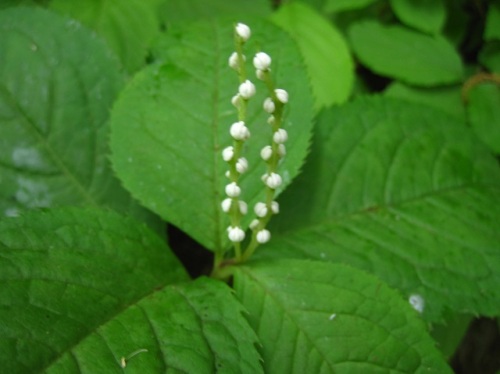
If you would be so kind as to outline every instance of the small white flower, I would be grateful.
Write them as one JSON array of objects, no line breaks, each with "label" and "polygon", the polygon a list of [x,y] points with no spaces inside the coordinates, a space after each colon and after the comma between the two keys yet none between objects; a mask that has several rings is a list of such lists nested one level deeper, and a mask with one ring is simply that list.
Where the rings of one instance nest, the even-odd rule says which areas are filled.
[{"label": "small white flower", "polygon": [[278,153],[280,157],[284,157],[286,154],[286,148],[284,144],[279,144],[278,147]]},{"label": "small white flower", "polygon": [[223,212],[228,213],[231,207],[232,201],[232,199],[231,198],[227,198],[222,201],[221,205]]},{"label": "small white flower", "polygon": [[272,189],[276,189],[278,187],[282,184],[282,179],[280,175],[274,172],[270,174],[266,174],[265,181],[264,181],[267,186]]},{"label": "small white flower", "polygon": [[263,109],[268,113],[273,113],[275,110],[275,105],[271,98],[270,99],[269,97],[265,99],[263,105]]},{"label": "small white flower", "polygon": [[227,230],[228,232],[228,236],[230,241],[235,242],[240,242],[244,240],[245,236],[245,234],[243,230],[239,227],[234,227],[230,226]]},{"label": "small white flower", "polygon": [[241,98],[239,94],[237,94],[233,96],[231,100],[232,105],[236,107],[237,108],[239,108],[241,102]]},{"label": "small white flower", "polygon": [[238,91],[241,97],[245,99],[248,99],[256,94],[256,90],[255,86],[251,81],[247,80],[246,81],[240,84]]},{"label": "small white flower", "polygon": [[273,135],[273,139],[275,143],[282,144],[286,142],[288,138],[288,135],[286,130],[282,129],[278,129]]},{"label": "small white flower", "polygon": [[285,104],[287,103],[289,98],[288,95],[287,91],[286,91],[282,89],[275,89],[275,93],[277,98],[281,103]]},{"label": "small white flower", "polygon": [[263,70],[257,69],[256,72],[256,77],[260,80],[264,81],[265,79],[265,74],[266,74]]},{"label": "small white flower", "polygon": [[262,230],[261,230],[257,233],[256,238],[257,242],[261,243],[262,244],[266,243],[270,240],[271,236],[270,232],[268,230],[264,229]]},{"label": "small white flower", "polygon": [[233,146],[227,146],[222,152],[222,156],[223,160],[227,162],[231,160],[233,158],[234,154],[234,150]]},{"label": "small white flower", "polygon": [[248,211],[248,207],[247,203],[241,200],[238,201],[239,207],[239,209],[242,215],[246,215]]},{"label": "small white flower", "polygon": [[274,200],[271,204],[271,210],[273,213],[274,214],[278,214],[279,212],[279,203],[275,201]]},{"label": "small white flower", "polygon": [[267,123],[269,123],[267,124],[274,125],[275,121],[275,117],[272,115],[268,118]]},{"label": "small white flower", "polygon": [[255,220],[252,220],[249,226],[252,230],[254,230],[258,227],[259,223],[259,220],[257,219],[253,219]]},{"label": "small white flower", "polygon": [[241,23],[238,23],[235,28],[235,30],[237,34],[243,41],[247,41],[250,37],[251,35],[251,31],[249,27],[245,24]]},{"label": "small white flower", "polygon": [[230,177],[230,172],[228,169],[225,173],[226,178],[230,178],[231,176]]},{"label": "small white flower", "polygon": [[268,161],[271,158],[272,154],[272,148],[270,145],[266,145],[268,146],[263,147],[260,153],[261,157],[264,161]]},{"label": "small white flower", "polygon": [[249,138],[250,137],[250,133],[248,129],[243,121],[239,121],[239,122],[234,123],[231,125],[230,132],[231,136],[236,140],[245,140]]},{"label": "small white flower", "polygon": [[254,208],[254,210],[255,214],[259,217],[262,218],[266,216],[268,212],[268,209],[265,203],[261,202],[257,202]]},{"label": "small white flower", "polygon": [[248,168],[248,162],[246,158],[242,157],[240,158],[239,158],[236,164],[236,170],[241,174],[243,174]]},{"label": "small white flower", "polygon": [[409,297],[409,302],[414,309],[420,313],[422,313],[424,309],[425,305],[425,301],[422,296],[421,296],[417,294],[414,294]]},{"label": "small white flower", "polygon": [[253,64],[256,69],[261,70],[268,70],[270,66],[272,61],[270,56],[264,52],[258,52],[253,59]]},{"label": "small white flower", "polygon": [[237,182],[233,182],[225,186],[225,191],[228,197],[234,198],[239,196],[241,192],[241,188],[235,183]]}]

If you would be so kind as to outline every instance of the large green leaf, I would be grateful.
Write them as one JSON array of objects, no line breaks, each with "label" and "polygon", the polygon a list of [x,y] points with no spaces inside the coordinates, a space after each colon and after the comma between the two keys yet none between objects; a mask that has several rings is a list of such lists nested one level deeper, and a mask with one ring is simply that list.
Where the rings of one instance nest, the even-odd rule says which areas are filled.
[{"label": "large green leaf", "polygon": [[496,73],[500,73],[500,40],[495,40],[485,43],[484,43],[483,47],[479,55],[479,59],[482,65],[483,65],[490,71]]},{"label": "large green leaf", "polygon": [[[438,352],[417,313],[396,293],[375,277],[350,267],[316,261],[280,260],[250,264],[235,270],[234,286],[238,297],[249,312],[248,319],[260,339],[265,372],[274,374],[307,373],[446,373],[451,372]],[[311,247],[315,246],[314,242],[310,242]]]},{"label": "large green leaf", "polygon": [[[238,120],[236,110],[231,104],[231,97],[237,92],[238,80],[236,73],[227,66],[228,57],[233,51],[233,24],[229,22],[216,23],[198,23],[181,32],[168,36],[160,43],[164,62],[153,66],[137,75],[123,93],[113,109],[111,143],[113,164],[124,185],[145,205],[186,232],[210,250],[221,249],[228,243],[225,231],[229,218],[221,212],[220,203],[224,198],[224,186],[229,182],[224,176],[227,165],[222,159],[221,150],[232,143],[229,132],[230,125]],[[279,168],[285,186],[296,176],[307,152],[312,124],[312,101],[307,78],[294,43],[281,31],[270,23],[254,23],[252,37],[247,44],[247,59],[250,65],[253,53],[261,48],[273,57],[272,70],[278,86],[287,90],[290,95],[284,126],[289,132],[286,158]],[[252,136],[246,144],[245,154],[251,168],[241,179],[242,197],[250,206],[263,197],[263,185],[260,179],[266,168],[259,155],[261,148],[270,142],[271,130],[266,122],[267,116],[262,110],[262,103],[267,94],[265,87],[256,81],[258,93],[250,102],[248,112],[248,123]]]},{"label": "large green leaf", "polygon": [[92,33],[73,21],[37,8],[13,8],[0,12],[0,142],[0,208],[3,215],[15,215],[22,208],[83,204],[96,205],[107,205],[124,212],[137,209],[129,195],[112,175],[107,158],[108,126],[109,110],[123,84],[123,78],[119,71],[119,64],[104,45]]},{"label": "large green leaf", "polygon": [[391,0],[390,3],[393,10],[399,19],[404,23],[421,31],[433,34],[439,33],[443,27],[446,17],[446,8],[444,0]]},{"label": "large green leaf", "polygon": [[[64,354],[75,348],[79,342],[105,323],[145,296],[166,285],[187,279],[187,275],[178,261],[159,237],[142,224],[111,212],[72,208],[64,208],[52,211],[32,211],[15,218],[4,218],[0,222],[0,363],[3,372],[11,374],[41,372]],[[92,359],[99,361],[99,356],[95,355]],[[78,372],[69,369],[64,373]]]},{"label": "large green leaf", "polygon": [[221,282],[205,278],[201,278],[192,283],[168,286],[131,306],[105,324],[99,327],[76,346],[70,348],[46,372],[51,374],[84,373],[92,374],[97,373],[176,373],[262,373],[260,357],[255,346],[257,337],[243,316],[243,309],[228,286]]},{"label": "large green leaf", "polygon": [[155,10],[151,1],[137,0],[88,0],[84,1],[76,0],[51,0],[50,8],[76,19],[94,30],[105,39],[111,49],[115,52],[129,72],[135,71],[144,65],[145,59],[152,39],[159,31],[159,21],[156,15]]},{"label": "large green leaf", "polygon": [[363,64],[375,72],[385,76],[396,78],[411,84],[427,86],[454,83],[460,81],[463,76],[463,69],[460,57],[451,44],[441,35],[432,36],[421,34],[399,26],[385,26],[374,21],[362,21],[352,25],[349,30],[349,36],[354,52]]},{"label": "large green leaf", "polygon": [[249,17],[262,16],[267,16],[271,10],[269,1],[265,0],[234,0],[230,1],[224,0],[212,0],[208,4],[206,0],[168,0],[163,3],[161,10],[161,18],[169,27],[173,24],[183,24],[195,21],[213,19],[230,16],[236,20],[241,21],[245,20]]},{"label": "large green leaf", "polygon": [[462,123],[430,107],[392,99],[375,97],[361,99],[349,105],[326,112],[321,116],[315,133],[314,146],[303,173],[280,199],[281,213],[273,219],[274,228],[272,241],[259,251],[260,256],[305,257],[347,263],[374,273],[405,295],[419,294],[427,301],[423,316],[430,320],[438,320],[445,307],[462,312],[496,315],[500,309],[500,233],[498,229],[500,218],[500,172],[497,163],[488,150]]},{"label": "large green leaf", "polygon": [[484,143],[488,145],[493,152],[500,154],[500,88],[498,84],[492,83],[484,83],[474,86],[468,93],[468,100],[467,111],[470,124],[478,136]]},{"label": "large green leaf", "polygon": [[342,35],[331,26],[333,25],[311,8],[300,2],[294,2],[282,6],[273,16],[271,20],[291,34],[298,44],[305,62],[311,82],[312,89],[315,96],[315,105],[316,109],[329,106],[335,103],[342,103],[347,100],[351,92],[354,80],[353,63],[346,43]]}]

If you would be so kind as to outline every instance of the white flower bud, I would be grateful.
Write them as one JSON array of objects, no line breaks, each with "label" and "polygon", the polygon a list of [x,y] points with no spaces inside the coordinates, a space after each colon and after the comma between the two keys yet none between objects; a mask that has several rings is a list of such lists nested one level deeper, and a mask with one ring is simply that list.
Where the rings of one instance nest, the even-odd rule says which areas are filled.
[{"label": "white flower bud", "polygon": [[277,98],[281,103],[285,104],[287,103],[289,98],[288,95],[287,91],[286,91],[282,89],[275,89],[275,93]]},{"label": "white flower bud", "polygon": [[272,148],[270,145],[266,145],[268,146],[263,147],[260,153],[261,157],[264,161],[268,161],[271,158],[272,154]]},{"label": "white flower bud", "polygon": [[261,230],[257,233],[256,238],[257,242],[262,244],[266,243],[270,240],[271,236],[270,232],[268,230],[264,229],[262,230]]},{"label": "white flower bud", "polygon": [[265,183],[268,187],[272,189],[276,189],[278,187],[282,184],[282,179],[280,175],[276,173],[272,173],[268,175],[267,174],[267,178],[265,178]]},{"label": "white flower bud", "polygon": [[233,158],[234,154],[234,150],[232,146],[227,146],[222,152],[222,156],[223,160],[227,162],[231,160]]},{"label": "white flower bud", "polygon": [[273,140],[275,143],[282,144],[286,142],[288,138],[288,135],[286,130],[282,129],[278,129],[273,135]]},{"label": "white flower bud", "polygon": [[225,191],[228,197],[234,198],[239,196],[241,192],[241,188],[235,183],[237,182],[233,182],[225,186]]},{"label": "white flower bud", "polygon": [[227,230],[228,232],[228,236],[230,241],[235,242],[240,242],[244,240],[245,236],[245,234],[243,230],[239,227],[234,227],[230,226]]},{"label": "white flower bud", "polygon": [[230,56],[228,60],[228,65],[232,68],[236,70],[240,69],[239,68],[238,59],[239,61],[237,52],[233,52]]},{"label": "white flower bud", "polygon": [[268,118],[267,123],[269,123],[267,124],[274,125],[275,121],[275,117],[272,115]]},{"label": "white flower bud", "polygon": [[257,202],[254,208],[254,210],[255,214],[259,217],[262,218],[266,216],[268,212],[268,209],[265,203],[261,202]]},{"label": "white flower bud", "polygon": [[222,201],[221,205],[223,212],[228,213],[231,207],[232,201],[232,199],[231,198],[227,198]]},{"label": "white flower bud", "polygon": [[257,219],[253,219],[255,220],[252,220],[249,226],[252,230],[255,230],[258,226],[260,221]]},{"label": "white flower bud", "polygon": [[241,83],[238,90],[241,97],[245,99],[248,99],[256,94],[256,90],[255,86],[251,81],[247,80],[245,82]]},{"label": "white flower bud", "polygon": [[236,107],[237,108],[239,108],[241,102],[241,98],[239,94],[237,94],[233,96],[231,100],[232,105]]},{"label": "white flower bud", "polygon": [[269,97],[265,99],[263,105],[263,109],[268,113],[273,113],[275,110],[275,105],[271,98],[270,99]]},{"label": "white flower bud", "polygon": [[240,122],[233,123],[230,129],[230,133],[232,137],[236,140],[245,140],[249,138],[250,137],[250,133],[248,129],[245,125],[243,121],[238,121]]},{"label": "white flower bud", "polygon": [[274,214],[278,214],[279,212],[279,203],[275,201],[274,200],[271,204],[271,210],[273,213]]},{"label": "white flower bud", "polygon": [[239,158],[236,164],[236,170],[241,174],[243,174],[248,168],[248,162],[246,158],[242,157],[240,158]]},{"label": "white flower bud", "polygon": [[271,64],[271,57],[267,54],[263,52],[258,52],[253,59],[253,64],[256,69],[261,70],[268,70]]},{"label": "white flower bud", "polygon": [[242,23],[238,23],[235,28],[235,30],[237,34],[242,40],[242,41],[246,41],[250,38],[251,34],[251,30],[250,29],[247,25]]},{"label": "white flower bud", "polygon": [[278,154],[280,157],[284,157],[286,154],[286,148],[284,144],[279,144],[278,147]]},{"label": "white flower bud", "polygon": [[230,178],[231,176],[230,175],[230,171],[229,170],[225,172],[225,174],[226,178]]},{"label": "white flower bud", "polygon": [[248,204],[241,200],[238,201],[240,213],[243,215],[246,215],[248,211]]},{"label": "white flower bud", "polygon": [[259,80],[264,81],[265,79],[265,72],[263,70],[257,69],[256,72],[256,76]]}]

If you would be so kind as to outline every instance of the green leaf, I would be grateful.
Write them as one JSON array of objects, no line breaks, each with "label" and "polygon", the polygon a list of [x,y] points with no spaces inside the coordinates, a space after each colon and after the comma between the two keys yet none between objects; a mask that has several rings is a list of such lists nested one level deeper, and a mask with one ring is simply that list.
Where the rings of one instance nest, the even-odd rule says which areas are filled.
[{"label": "green leaf", "polygon": [[489,7],[486,22],[484,34],[484,40],[500,40],[500,3],[496,2],[497,3],[493,2]]},{"label": "green leaf", "polygon": [[323,11],[327,13],[333,13],[358,9],[363,8],[375,2],[377,0],[327,0],[324,6]]},{"label": "green leaf", "polygon": [[335,103],[344,103],[348,98],[352,89],[354,77],[352,59],[343,36],[324,18],[313,9],[300,2],[292,2],[281,7],[272,17],[273,21],[289,33],[296,41],[302,54],[311,82],[312,89],[315,96],[315,109],[329,106]]},{"label": "green leaf", "polygon": [[500,309],[500,275],[497,270],[500,266],[500,233],[497,228],[500,217],[500,172],[496,161],[485,146],[460,122],[431,107],[388,98],[361,98],[351,104],[325,112],[319,119],[315,134],[313,149],[303,172],[280,199],[281,213],[270,222],[273,240],[257,252],[257,256],[311,258],[346,263],[373,273],[407,296],[419,293],[427,302],[423,317],[431,321],[438,321],[445,307],[457,312],[496,315]]},{"label": "green leaf", "polygon": [[[228,165],[221,158],[221,150],[232,144],[229,132],[230,125],[238,120],[236,110],[231,104],[231,97],[237,92],[238,84],[237,74],[227,66],[227,59],[234,49],[232,23],[194,23],[184,32],[164,37],[161,57],[167,61],[154,66],[137,75],[123,93],[113,109],[111,143],[113,164],[124,185],[145,205],[186,232],[210,250],[220,250],[228,244],[226,229],[229,223],[227,215],[222,212],[220,204],[224,197],[224,187],[228,182],[224,175]],[[250,68],[253,53],[262,48],[273,57],[272,71],[278,87],[286,89],[290,95],[284,126],[288,130],[287,155],[279,169],[286,186],[297,174],[307,152],[312,124],[312,98],[300,58],[293,41],[270,23],[254,23],[252,27],[252,37],[247,44],[247,71],[253,78],[253,72]],[[242,197],[250,206],[264,198],[263,185],[260,178],[267,168],[260,157],[260,149],[270,142],[271,132],[261,105],[268,93],[262,82],[256,80],[257,94],[249,103],[247,124],[253,136],[246,142],[245,157],[249,160],[250,170],[241,177]],[[245,225],[252,219],[248,215]]]},{"label": "green leaf", "polygon": [[13,8],[0,12],[0,124],[2,132],[0,139],[0,208],[3,215],[16,215],[20,209],[61,205],[105,205],[124,212],[132,211],[139,216],[144,215],[112,174],[107,157],[108,126],[109,110],[118,92],[123,86],[123,78],[119,71],[119,64],[102,42],[74,21],[66,19],[38,8]]},{"label": "green leaf", "polygon": [[480,139],[495,153],[500,154],[500,85],[493,83],[485,83],[474,86],[468,93],[468,100],[467,111],[470,124]]},{"label": "green leaf", "polygon": [[409,26],[421,31],[432,34],[437,34],[440,32],[444,25],[446,17],[446,9],[444,0],[391,0],[390,3],[393,10],[397,17],[404,23]]},{"label": "green leaf", "polygon": [[51,374],[76,372],[92,374],[97,373],[148,373],[262,373],[260,357],[255,347],[257,337],[242,315],[243,309],[228,286],[221,282],[205,278],[201,278],[192,283],[168,286],[131,306],[89,335],[75,347],[70,347],[46,372]]},{"label": "green leaf", "polygon": [[162,20],[168,25],[177,24],[179,25],[202,20],[212,20],[225,17],[231,17],[236,21],[243,21],[250,17],[266,17],[271,11],[269,0],[234,0],[230,1],[224,0],[211,0],[209,6],[205,0],[168,0],[163,3],[161,14]]},{"label": "green leaf", "polygon": [[50,8],[78,20],[95,31],[104,38],[110,47],[120,59],[128,72],[134,72],[144,65],[150,43],[159,31],[159,24],[154,7],[146,1],[140,0],[129,0],[125,2],[120,0],[89,0],[85,1],[75,0],[51,0]]},{"label": "green leaf", "polygon": [[412,102],[425,104],[445,112],[460,121],[465,122],[466,118],[465,108],[462,102],[461,93],[461,86],[456,85],[452,86],[426,88],[409,86],[399,82],[393,82],[384,90],[384,95],[391,97],[404,99]]},{"label": "green leaf", "polygon": [[364,21],[353,24],[348,31],[353,50],[362,63],[375,72],[382,75],[398,79],[410,84],[426,86],[454,83],[460,81],[463,76],[463,67],[459,56],[450,43],[443,37],[438,35],[434,36],[424,35],[399,26],[385,26],[373,21]]},{"label": "green leaf", "polygon": [[179,262],[159,237],[142,224],[109,211],[71,208],[63,208],[51,211],[30,211],[18,218],[4,218],[0,223],[0,299],[2,303],[0,310],[0,320],[6,322],[0,324],[0,363],[3,371],[7,373],[41,372],[66,352],[74,348],[81,340],[128,307],[155,290],[171,283],[188,279]]},{"label": "green leaf", "polygon": [[375,277],[350,267],[313,261],[287,260],[252,263],[235,269],[234,286],[238,297],[249,312],[248,320],[260,339],[264,368],[267,373],[386,373],[390,372],[407,373],[447,373],[451,372],[435,347],[417,313],[392,290]]},{"label": "green leaf", "polygon": [[485,43],[479,55],[479,59],[482,65],[483,65],[491,72],[500,73],[500,41],[491,41],[486,43]]}]

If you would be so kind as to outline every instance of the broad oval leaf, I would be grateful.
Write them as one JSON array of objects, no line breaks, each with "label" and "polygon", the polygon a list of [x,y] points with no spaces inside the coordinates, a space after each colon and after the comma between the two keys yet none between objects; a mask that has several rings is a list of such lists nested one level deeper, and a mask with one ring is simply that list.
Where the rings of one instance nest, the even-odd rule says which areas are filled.
[{"label": "broad oval leaf", "polygon": [[500,197],[500,174],[497,163],[488,150],[464,124],[431,107],[387,98],[376,97],[360,99],[348,105],[325,112],[319,120],[310,157],[302,174],[280,199],[281,213],[271,221],[273,240],[258,252],[258,256],[303,257],[346,263],[374,273],[406,296],[416,293],[424,297],[426,305],[423,315],[428,320],[439,320],[444,309],[449,308],[458,312],[496,315],[500,307],[500,276],[497,270],[500,266],[500,235],[498,228],[500,209],[497,202]]},{"label": "broad oval leaf", "polygon": [[248,320],[260,339],[264,368],[267,373],[279,374],[302,373],[385,373],[389,372],[408,373],[451,373],[434,344],[417,312],[401,299],[400,295],[376,278],[359,270],[342,265],[300,260],[277,260],[253,263],[235,270],[234,285],[237,296],[249,313]]},{"label": "broad oval leaf", "polygon": [[0,361],[3,372],[10,373],[41,372],[103,324],[122,312],[126,308],[165,285],[186,280],[187,275],[177,259],[159,237],[144,225],[109,211],[72,208],[62,208],[50,211],[30,211],[19,217],[0,220],[0,298],[2,305],[0,312]]},{"label": "broad oval leaf", "polygon": [[77,345],[69,349],[45,371],[51,374],[76,372],[84,374],[105,373],[181,373],[239,373],[243,374],[263,373],[259,355],[256,348],[257,337],[243,316],[243,308],[227,285],[207,278],[200,278],[193,282],[168,286],[130,306],[121,313],[98,328]]},{"label": "broad oval leaf", "polygon": [[60,205],[105,205],[124,212],[136,211],[138,215],[143,214],[131,200],[130,196],[113,176],[107,158],[108,126],[109,110],[118,92],[124,85],[118,62],[102,42],[96,39],[95,35],[75,22],[38,8],[12,8],[0,12],[0,129],[0,208],[3,215],[14,216],[23,208],[46,207]]},{"label": "broad oval leaf", "polygon": [[390,3],[393,10],[400,20],[407,25],[421,31],[432,34],[438,34],[443,27],[446,19],[446,8],[444,0],[420,0],[416,1],[412,0],[391,0]]},{"label": "broad oval leaf", "polygon": [[336,13],[346,11],[355,10],[366,7],[377,0],[326,0],[323,9],[324,12],[329,13]]},{"label": "broad oval leaf", "polygon": [[386,26],[374,21],[364,21],[353,24],[349,29],[349,37],[353,50],[362,63],[375,72],[385,76],[398,79],[411,84],[429,86],[459,82],[463,77],[463,67],[459,55],[448,41],[443,37],[438,35],[434,36],[425,35],[399,26]]},{"label": "broad oval leaf", "polygon": [[144,65],[150,43],[159,31],[159,23],[152,1],[134,0],[129,0],[125,2],[118,0],[90,0],[85,1],[73,0],[51,0],[50,8],[63,14],[73,17],[94,30],[105,39],[109,46],[120,58],[127,71],[134,72]]},{"label": "broad oval leaf", "polygon": [[[227,215],[222,212],[220,204],[225,197],[223,188],[229,181],[224,175],[227,167],[221,156],[222,149],[232,144],[229,129],[232,123],[237,121],[236,109],[231,105],[231,97],[237,93],[238,85],[237,73],[228,67],[228,58],[233,51],[233,24],[229,22],[211,23],[195,23],[182,32],[167,35],[161,43],[164,47],[160,57],[163,61],[138,74],[122,94],[113,109],[111,144],[113,165],[125,187],[146,206],[180,228],[209,249],[221,251],[228,243],[226,228],[229,223]],[[249,78],[253,80],[253,72],[250,68],[253,53],[262,49],[273,57],[272,69],[277,86],[286,89],[290,95],[284,126],[288,130],[287,155],[279,169],[286,186],[297,174],[307,152],[312,124],[312,99],[306,74],[303,70],[298,52],[292,40],[272,24],[262,22],[251,25],[253,34],[246,48]],[[267,167],[260,157],[260,149],[270,143],[271,131],[261,105],[268,94],[263,84],[255,80],[258,93],[249,103],[247,124],[253,136],[245,143],[244,155],[248,160],[251,169],[241,177],[242,198],[251,207],[264,196],[261,175],[265,173]],[[245,223],[247,226],[251,218],[249,214]]]},{"label": "broad oval leaf", "polygon": [[311,82],[312,91],[315,96],[315,108],[318,109],[345,102],[350,95],[353,86],[354,78],[353,62],[346,43],[342,35],[337,30],[333,28],[332,24],[311,8],[299,2],[294,2],[283,5],[271,18],[274,22],[288,32],[296,41],[301,51]]},{"label": "broad oval leaf", "polygon": [[498,2],[494,2],[489,6],[484,33],[484,38],[489,41],[494,40],[500,40],[500,5]]}]

